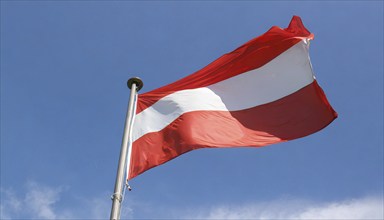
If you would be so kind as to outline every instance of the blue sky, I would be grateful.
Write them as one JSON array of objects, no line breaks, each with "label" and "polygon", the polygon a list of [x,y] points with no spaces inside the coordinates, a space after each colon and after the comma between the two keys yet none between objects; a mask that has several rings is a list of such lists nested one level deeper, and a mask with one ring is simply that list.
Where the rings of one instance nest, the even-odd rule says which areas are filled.
[{"label": "blue sky", "polygon": [[187,2],[165,1],[1,1],[1,218],[49,219],[56,218],[109,218],[111,202],[129,92],[125,82],[131,77],[138,76],[144,80],[144,88],[139,92],[145,92],[167,84],[195,72],[223,54],[268,30],[273,24],[285,28],[293,15],[299,15],[308,29],[316,35],[310,50],[312,63],[317,79],[339,116],[331,125],[319,132],[304,138],[263,148],[207,149],[193,151],[141,175],[131,181],[133,191],[126,194],[122,216],[126,218],[249,218],[282,219],[335,218],[378,219],[383,217],[383,1],[191,1]]}]

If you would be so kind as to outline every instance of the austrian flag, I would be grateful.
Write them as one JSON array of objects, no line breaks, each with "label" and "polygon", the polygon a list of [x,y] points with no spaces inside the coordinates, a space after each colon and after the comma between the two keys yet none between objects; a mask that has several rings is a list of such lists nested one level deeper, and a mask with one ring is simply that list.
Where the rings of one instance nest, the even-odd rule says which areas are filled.
[{"label": "austrian flag", "polygon": [[251,40],[233,51],[222,56],[202,69],[188,76],[173,83],[146,93],[138,95],[136,113],[132,134],[132,148],[130,152],[128,178],[131,179],[151,168],[155,167],[191,150],[203,148],[259,147],[303,137],[318,131],[330,124],[337,116],[314,77],[308,51],[309,47],[309,41],[315,36],[307,30],[299,17],[293,16],[288,28],[282,29],[275,26],[262,35]]}]

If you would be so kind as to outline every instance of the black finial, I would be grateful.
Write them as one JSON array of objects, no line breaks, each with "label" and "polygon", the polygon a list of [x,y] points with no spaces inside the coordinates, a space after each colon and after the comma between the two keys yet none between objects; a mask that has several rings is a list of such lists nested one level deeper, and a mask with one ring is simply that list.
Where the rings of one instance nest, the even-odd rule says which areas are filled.
[{"label": "black finial", "polygon": [[135,83],[136,85],[136,90],[138,91],[143,87],[143,83],[141,79],[138,77],[132,77],[134,78],[130,78],[127,82],[127,85],[130,90],[132,88],[132,84]]}]

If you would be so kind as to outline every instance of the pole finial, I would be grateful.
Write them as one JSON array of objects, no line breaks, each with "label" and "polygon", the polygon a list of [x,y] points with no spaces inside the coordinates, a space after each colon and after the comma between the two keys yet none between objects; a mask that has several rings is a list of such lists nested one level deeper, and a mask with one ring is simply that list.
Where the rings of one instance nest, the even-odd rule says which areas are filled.
[{"label": "pole finial", "polygon": [[143,81],[138,77],[132,77],[134,78],[130,78],[127,82],[127,85],[130,90],[132,88],[132,84],[135,83],[136,85],[136,91],[139,91],[143,86]]}]

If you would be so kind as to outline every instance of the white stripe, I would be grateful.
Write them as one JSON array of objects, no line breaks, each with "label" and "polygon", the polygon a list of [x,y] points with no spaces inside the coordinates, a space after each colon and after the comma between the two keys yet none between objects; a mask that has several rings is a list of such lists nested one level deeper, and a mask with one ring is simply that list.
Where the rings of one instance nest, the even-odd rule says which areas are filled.
[{"label": "white stripe", "polygon": [[265,65],[257,69],[252,70],[209,86],[195,89],[185,90],[178,91],[164,97],[150,107],[139,113],[136,117],[133,132],[133,142],[146,133],[160,131],[176,119],[181,115],[188,112],[205,110],[228,111],[233,111],[246,109],[278,100],[297,91],[313,82],[314,78],[308,54],[308,44],[303,40],[290,48]]}]

